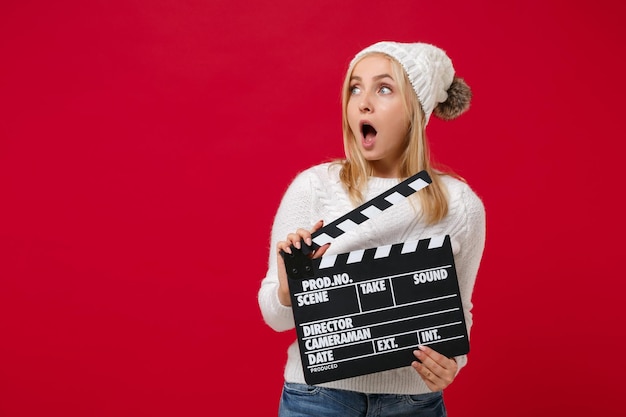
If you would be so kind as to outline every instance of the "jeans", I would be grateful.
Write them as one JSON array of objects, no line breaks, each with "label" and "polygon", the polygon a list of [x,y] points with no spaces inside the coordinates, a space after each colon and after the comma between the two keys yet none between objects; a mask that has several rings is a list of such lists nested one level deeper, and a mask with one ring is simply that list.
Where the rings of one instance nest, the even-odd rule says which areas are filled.
[{"label": "jeans", "polygon": [[279,417],[381,417],[385,416],[394,417],[443,417],[447,416],[442,392],[436,392],[417,395],[373,394],[365,394],[357,392],[342,390],[285,382],[280,402]]}]

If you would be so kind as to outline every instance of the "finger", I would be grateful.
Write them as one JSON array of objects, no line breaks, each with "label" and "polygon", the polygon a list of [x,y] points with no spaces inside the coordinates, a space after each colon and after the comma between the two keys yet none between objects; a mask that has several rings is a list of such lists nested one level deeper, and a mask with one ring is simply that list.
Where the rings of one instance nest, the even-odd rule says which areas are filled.
[{"label": "finger", "polygon": [[300,235],[300,239],[308,246],[312,246],[311,231],[305,229],[299,228],[296,232],[299,237]]},{"label": "finger", "polygon": [[285,240],[278,243],[277,245],[279,245],[281,249],[282,248],[288,248],[292,246],[299,248],[296,244],[296,243],[300,244],[299,243],[301,239],[298,235],[294,233],[290,233],[285,239]]},{"label": "finger", "polygon": [[288,238],[297,249],[301,249],[301,242],[303,241],[308,246],[312,245],[311,235],[310,231],[302,228],[298,228],[295,233],[288,234]]},{"label": "finger", "polygon": [[422,366],[426,368],[430,371],[438,375],[442,373],[445,369],[441,366],[435,361],[425,352],[421,350],[414,350],[414,355],[419,361]]},{"label": "finger", "polygon": [[324,223],[322,219],[313,226],[311,231],[302,228],[298,228],[295,233],[290,233],[287,237],[287,242],[289,242],[289,245],[293,245],[296,249],[301,249],[301,242],[303,241],[308,246],[312,246],[312,233],[320,229]]},{"label": "finger", "polygon": [[414,361],[411,365],[417,372],[428,387],[432,392],[440,391],[446,388],[452,382],[453,378],[443,378],[435,372],[417,361]]},{"label": "finger", "polygon": [[421,352],[417,350],[413,352],[418,360],[413,362],[412,365],[420,374],[429,379],[437,378],[438,374],[436,367],[436,365],[434,362],[428,363],[427,362],[423,355],[420,355]]},{"label": "finger", "polygon": [[[311,230],[309,235],[303,238],[306,244],[309,248],[311,248],[313,244],[312,237],[311,239],[312,234],[319,230],[319,229],[323,227],[324,223],[324,220],[320,220],[314,224]],[[327,248],[324,249],[320,252],[319,252],[321,248],[318,248],[314,250],[313,251],[310,255],[311,258],[317,258],[321,257],[326,250]]]},{"label": "finger", "polygon": [[[431,349],[423,350],[421,346],[419,350],[415,350],[413,355],[418,359],[417,364],[413,366],[420,374],[426,382],[428,380],[437,385],[438,389],[443,389],[452,383],[456,375],[457,369],[456,362],[438,353]],[[426,354],[430,352],[430,356]]]},{"label": "finger", "polygon": [[311,231],[312,234],[318,230],[323,227],[324,223],[324,221],[323,220],[319,220],[313,227]]},{"label": "finger", "polygon": [[327,249],[329,248],[330,244],[331,243],[328,243],[326,244],[315,251],[312,258],[315,259],[320,257],[323,256]]},{"label": "finger", "polygon": [[277,243],[277,250],[279,254],[282,250],[283,251],[286,253],[290,254],[292,253],[291,248],[291,242],[281,241]]},{"label": "finger", "polygon": [[411,365],[417,372],[432,391],[434,387],[439,387],[439,379],[437,375],[433,371],[429,369],[418,361],[414,361]]},{"label": "finger", "polygon": [[[291,233],[287,235],[287,239],[286,240],[297,249],[301,249],[301,241],[305,238],[308,231],[307,231],[303,229],[298,229],[295,233]],[[304,232],[304,237],[302,236],[301,232]]]},{"label": "finger", "polygon": [[428,346],[420,345],[415,356],[423,362],[426,361],[428,362],[427,366],[431,366],[432,367],[436,366],[440,367],[444,369],[449,369],[451,366],[451,360],[445,356],[437,352]]}]

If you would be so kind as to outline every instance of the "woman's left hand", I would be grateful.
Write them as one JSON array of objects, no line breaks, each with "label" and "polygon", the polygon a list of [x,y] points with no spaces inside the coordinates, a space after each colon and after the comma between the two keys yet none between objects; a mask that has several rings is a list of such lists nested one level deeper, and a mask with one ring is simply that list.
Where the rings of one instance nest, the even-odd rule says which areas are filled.
[{"label": "woman's left hand", "polygon": [[442,390],[452,383],[457,373],[458,366],[455,360],[446,357],[438,353],[432,349],[426,346],[419,346],[419,350],[413,352],[415,356],[419,361],[412,362],[411,366],[417,371],[429,388],[433,392]]}]

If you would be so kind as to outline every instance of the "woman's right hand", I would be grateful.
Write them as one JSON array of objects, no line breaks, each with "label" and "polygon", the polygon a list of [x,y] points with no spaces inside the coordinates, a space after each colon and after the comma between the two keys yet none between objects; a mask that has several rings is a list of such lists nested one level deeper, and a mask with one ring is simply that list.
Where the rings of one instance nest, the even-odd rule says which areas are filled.
[{"label": "woman's right hand", "polygon": [[[311,234],[319,229],[324,225],[323,220],[319,220],[310,231],[300,228],[294,233],[290,233],[285,240],[277,243],[277,250],[278,254],[277,258],[278,266],[278,276],[279,280],[278,295],[280,303],[286,306],[291,306],[291,300],[289,290],[286,270],[283,258],[280,252],[283,251],[286,253],[291,254],[291,246],[293,245],[296,249],[300,249],[302,240],[308,246],[312,245]],[[321,257],[331,244],[327,243],[313,252],[310,256],[313,259]]]}]

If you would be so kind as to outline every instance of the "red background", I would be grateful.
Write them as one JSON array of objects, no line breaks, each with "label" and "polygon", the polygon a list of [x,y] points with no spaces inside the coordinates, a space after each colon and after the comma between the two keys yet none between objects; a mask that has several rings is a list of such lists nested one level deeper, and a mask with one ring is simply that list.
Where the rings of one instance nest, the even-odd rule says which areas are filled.
[{"label": "red background", "polygon": [[381,39],[431,42],[445,48],[476,95],[470,112],[453,122],[432,121],[428,129],[435,157],[465,177],[485,202],[488,216],[487,245],[475,292],[475,315],[470,362],[446,393],[450,415],[481,416],[615,415],[623,411],[622,377],[626,371],[622,350],[624,274],[620,260],[623,247],[623,141],[624,5],[618,1],[327,1],[312,2],[219,0],[45,1],[3,1],[0,10],[0,416],[135,416],[276,415],[287,345],[294,339],[294,333],[276,334],[262,323],[255,296],[266,269],[269,229],[282,192],[300,169],[342,155],[339,92],[346,65],[356,51]]}]

